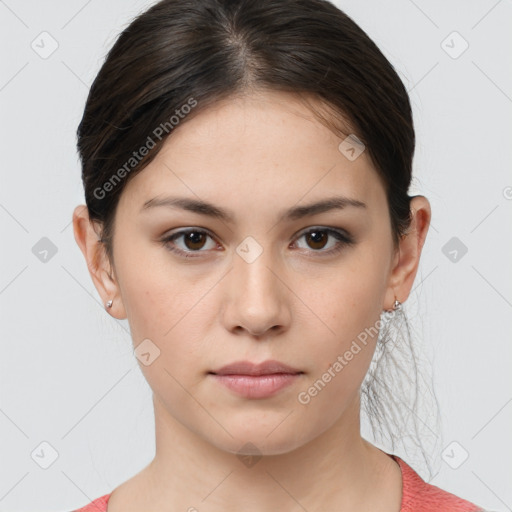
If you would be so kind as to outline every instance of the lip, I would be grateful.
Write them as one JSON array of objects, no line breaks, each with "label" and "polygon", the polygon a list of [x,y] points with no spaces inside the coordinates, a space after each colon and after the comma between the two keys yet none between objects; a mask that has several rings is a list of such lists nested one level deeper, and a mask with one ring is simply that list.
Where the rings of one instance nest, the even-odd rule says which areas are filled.
[{"label": "lip", "polygon": [[246,398],[258,399],[271,397],[286,387],[294,383],[304,372],[278,361],[273,360],[269,360],[262,363],[257,364],[247,361],[240,361],[229,364],[213,372],[208,372],[216,381],[222,384],[235,393]]},{"label": "lip", "polygon": [[268,360],[258,364],[247,361],[238,361],[224,366],[217,370],[210,372],[219,375],[246,375],[255,376],[275,374],[285,373],[288,374],[298,374],[303,372],[297,369],[276,360]]}]

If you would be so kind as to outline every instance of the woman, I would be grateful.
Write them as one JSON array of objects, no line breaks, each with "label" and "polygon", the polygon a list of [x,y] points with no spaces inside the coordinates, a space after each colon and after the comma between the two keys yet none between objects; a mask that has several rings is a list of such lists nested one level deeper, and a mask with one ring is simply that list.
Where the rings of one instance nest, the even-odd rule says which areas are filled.
[{"label": "woman", "polygon": [[153,393],[157,451],[152,462],[132,478],[80,511],[299,511],[478,511],[478,506],[426,482],[401,458],[379,449],[360,435],[360,411],[363,383],[381,339],[382,317],[394,318],[411,292],[431,218],[430,204],[424,196],[409,197],[415,137],[408,94],[392,66],[365,33],[338,8],[323,0],[163,0],[135,19],[118,38],[92,86],[78,131],[86,204],[74,209],[73,229],[95,285],[112,317],[129,321],[136,357]]}]

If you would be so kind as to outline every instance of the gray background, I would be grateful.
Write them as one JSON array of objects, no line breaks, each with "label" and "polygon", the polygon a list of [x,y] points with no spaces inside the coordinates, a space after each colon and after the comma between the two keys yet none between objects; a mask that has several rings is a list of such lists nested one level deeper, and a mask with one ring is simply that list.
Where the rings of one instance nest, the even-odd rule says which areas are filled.
[{"label": "gray background", "polygon": [[[70,217],[75,206],[84,202],[75,142],[75,132],[90,85],[115,37],[131,18],[153,2],[132,0],[46,1],[0,0],[0,106],[1,110],[0,219],[2,238],[0,285],[1,330],[0,387],[0,511],[61,511],[84,505],[128,479],[150,461],[154,451],[153,414],[150,391],[133,356],[127,321],[117,321],[105,313],[73,235]],[[405,306],[434,362],[434,377],[442,414],[442,441],[437,472],[431,483],[495,511],[512,510],[512,380],[511,373],[512,337],[512,175],[511,171],[512,77],[509,52],[512,47],[512,2],[508,0],[455,1],[395,0],[388,2],[351,0],[335,2],[368,33],[394,65],[410,92],[418,138],[413,192],[428,196],[434,213],[415,286]],[[452,468],[468,453],[468,458],[456,469]]]}]

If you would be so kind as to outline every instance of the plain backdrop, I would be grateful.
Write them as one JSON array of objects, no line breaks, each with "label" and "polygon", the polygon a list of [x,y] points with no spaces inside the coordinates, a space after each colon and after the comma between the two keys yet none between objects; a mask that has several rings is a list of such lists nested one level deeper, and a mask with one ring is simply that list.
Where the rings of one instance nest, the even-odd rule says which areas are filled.
[{"label": "plain backdrop", "polygon": [[[75,135],[89,87],[115,38],[133,17],[154,2],[135,0],[0,1],[0,120],[0,224],[2,230],[0,260],[1,353],[0,366],[0,512],[64,511],[82,506],[127,480],[151,460],[154,453],[153,413],[150,390],[133,355],[127,320],[119,322],[106,314],[73,236],[71,217],[74,206],[84,202]],[[509,57],[512,46],[512,2],[508,0],[451,1],[395,0],[391,2],[340,0],[336,3],[368,33],[395,67],[409,91],[414,111],[417,142],[412,193],[426,195],[432,204],[433,218],[415,285],[406,305],[426,350],[432,352],[436,392],[441,406],[442,434],[438,470],[431,483],[494,511],[512,510],[512,264],[512,69]]]}]

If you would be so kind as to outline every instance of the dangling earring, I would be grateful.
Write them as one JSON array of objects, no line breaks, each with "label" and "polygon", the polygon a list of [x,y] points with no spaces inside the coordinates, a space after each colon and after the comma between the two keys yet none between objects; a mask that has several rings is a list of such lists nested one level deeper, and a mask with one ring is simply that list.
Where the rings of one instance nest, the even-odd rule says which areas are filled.
[{"label": "dangling earring", "polygon": [[111,308],[113,304],[113,300],[109,300],[108,302],[107,300],[106,306],[107,308]]}]

